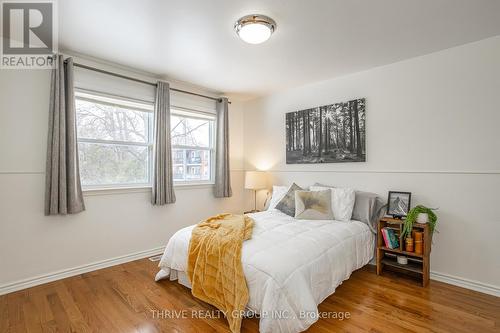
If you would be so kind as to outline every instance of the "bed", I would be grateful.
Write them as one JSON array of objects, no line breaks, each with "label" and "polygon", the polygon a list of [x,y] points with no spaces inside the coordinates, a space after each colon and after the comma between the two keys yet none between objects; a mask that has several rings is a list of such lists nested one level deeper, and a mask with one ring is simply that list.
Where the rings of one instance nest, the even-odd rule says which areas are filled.
[{"label": "bed", "polygon": [[[352,272],[364,266],[372,259],[374,251],[374,236],[367,224],[357,221],[343,222],[328,220],[297,220],[275,209],[248,215],[255,221],[252,239],[245,241],[242,248],[242,264],[250,296],[247,309],[260,317],[260,332],[300,332],[305,330],[318,319],[318,306],[322,301],[335,292],[336,288],[345,280],[349,278]],[[156,277],[157,281],[168,277],[190,288],[190,284],[186,274],[189,242],[194,225],[182,229],[175,233],[169,241],[159,265],[160,269]]]}]

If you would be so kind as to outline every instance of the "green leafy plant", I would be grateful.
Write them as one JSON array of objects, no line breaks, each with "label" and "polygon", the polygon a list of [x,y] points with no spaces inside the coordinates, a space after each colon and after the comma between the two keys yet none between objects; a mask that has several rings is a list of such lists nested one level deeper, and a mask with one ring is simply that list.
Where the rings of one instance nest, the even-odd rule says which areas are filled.
[{"label": "green leafy plant", "polygon": [[420,213],[424,213],[428,214],[428,217],[431,234],[433,233],[436,227],[437,223],[437,217],[434,211],[435,209],[426,207],[422,205],[418,205],[409,211],[409,212],[404,223],[402,233],[404,238],[411,234],[413,226],[417,218]]}]

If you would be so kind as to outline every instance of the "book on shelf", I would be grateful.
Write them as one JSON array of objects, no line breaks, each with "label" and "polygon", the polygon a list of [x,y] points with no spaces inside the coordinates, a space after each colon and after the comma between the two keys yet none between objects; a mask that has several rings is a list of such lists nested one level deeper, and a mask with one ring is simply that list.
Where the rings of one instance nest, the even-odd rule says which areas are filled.
[{"label": "book on shelf", "polygon": [[381,231],[382,236],[384,241],[385,247],[389,248],[389,238],[387,237],[386,228],[382,228]]},{"label": "book on shelf", "polygon": [[393,229],[387,228],[383,228],[381,229],[382,237],[383,235],[385,245],[387,248],[394,249],[399,247],[399,244],[398,239]]},{"label": "book on shelf", "polygon": [[392,248],[399,248],[399,243],[398,238],[395,233],[396,232],[392,229],[388,229],[388,230],[390,241],[393,246]]}]

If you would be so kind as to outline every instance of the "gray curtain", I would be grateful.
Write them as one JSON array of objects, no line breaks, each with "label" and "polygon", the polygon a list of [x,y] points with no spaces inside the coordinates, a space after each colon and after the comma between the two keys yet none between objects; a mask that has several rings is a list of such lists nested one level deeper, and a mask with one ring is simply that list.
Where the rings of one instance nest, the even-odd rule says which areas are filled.
[{"label": "gray curtain", "polygon": [[68,58],[65,63],[62,55],[55,56],[56,68],[52,70],[49,113],[49,125],[47,147],[46,174],[45,199],[45,215],[61,215],[78,213],[85,210],[81,186],[79,171],[74,93],[74,86],[73,63],[72,58]]},{"label": "gray curtain", "polygon": [[152,205],[165,205],[176,201],[173,185],[172,155],[171,150],[170,119],[170,95],[169,84],[160,80],[157,84],[155,105],[154,112],[154,132],[153,155],[153,168],[152,191]]},{"label": "gray curtain", "polygon": [[228,98],[223,98],[217,102],[216,148],[215,168],[215,185],[214,194],[216,198],[231,197],[232,193],[230,181],[229,148],[228,110]]}]

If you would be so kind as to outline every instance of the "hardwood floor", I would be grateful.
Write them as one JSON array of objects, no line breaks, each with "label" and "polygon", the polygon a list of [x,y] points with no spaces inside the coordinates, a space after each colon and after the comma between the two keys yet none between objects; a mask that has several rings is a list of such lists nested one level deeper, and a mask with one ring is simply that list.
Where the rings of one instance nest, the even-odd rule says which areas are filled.
[{"label": "hardwood floor", "polygon": [[[155,284],[153,278],[157,271],[156,264],[145,259],[73,277],[6,295],[0,297],[0,332],[197,332],[229,332],[224,318],[218,318],[216,309],[192,297],[189,290],[176,282],[164,281]],[[321,319],[310,328],[310,332],[500,332],[500,298],[487,295],[434,281],[426,288],[420,288],[416,282],[388,272],[378,278],[372,267],[366,267],[356,272],[337,289],[336,293],[325,300],[319,307],[320,312],[331,317],[333,313],[350,312],[350,317],[342,320],[331,318]],[[258,319],[243,319],[242,332],[258,332]],[[204,318],[191,318],[193,314]]]}]

